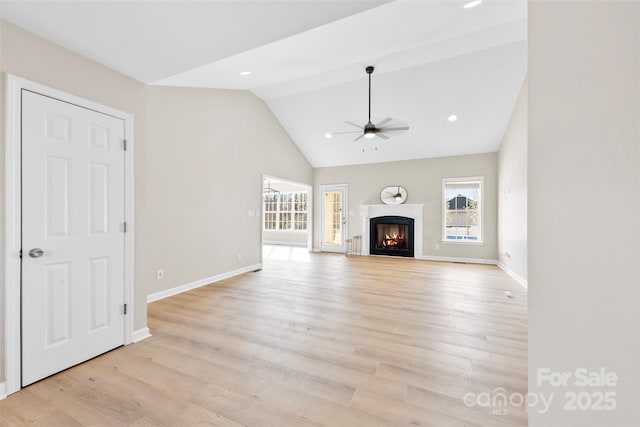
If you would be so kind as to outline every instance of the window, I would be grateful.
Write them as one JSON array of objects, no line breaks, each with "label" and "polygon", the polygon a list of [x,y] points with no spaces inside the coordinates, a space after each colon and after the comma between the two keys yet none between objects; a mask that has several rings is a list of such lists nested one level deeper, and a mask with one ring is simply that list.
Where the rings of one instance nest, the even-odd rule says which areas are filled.
[{"label": "window", "polygon": [[292,204],[292,193],[280,193],[279,197],[278,210],[278,214],[279,218],[278,223],[278,230],[291,230]]},{"label": "window", "polygon": [[443,179],[443,240],[453,242],[482,242],[482,194],[483,180],[480,176],[479,178],[467,178]]},{"label": "window", "polygon": [[308,197],[306,192],[270,192],[264,194],[263,198],[264,202],[264,230],[299,231],[307,231],[307,215]]},{"label": "window", "polygon": [[264,205],[263,209],[264,213],[264,230],[275,230],[277,222],[277,207],[278,193],[271,192],[263,194]]},{"label": "window", "polygon": [[294,193],[294,213],[295,217],[294,230],[307,230],[307,193]]}]

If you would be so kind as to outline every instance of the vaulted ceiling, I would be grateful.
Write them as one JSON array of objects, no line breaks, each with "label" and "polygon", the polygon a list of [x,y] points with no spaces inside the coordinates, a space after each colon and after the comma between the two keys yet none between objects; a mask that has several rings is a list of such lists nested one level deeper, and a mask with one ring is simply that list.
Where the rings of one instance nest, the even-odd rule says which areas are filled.
[{"label": "vaulted ceiling", "polygon": [[[490,152],[498,149],[526,73],[526,0],[487,0],[473,8],[464,8],[466,1],[451,0],[343,1],[99,1],[1,1],[0,17],[146,84],[159,85],[250,90],[265,101],[313,166],[329,166]],[[376,66],[372,79],[372,121],[390,117],[409,124],[411,130],[387,140],[376,138],[353,141],[358,134],[335,135],[328,139],[325,134],[355,130],[345,120],[364,125],[367,120],[367,64]],[[457,115],[457,122],[448,122],[449,115]]]}]

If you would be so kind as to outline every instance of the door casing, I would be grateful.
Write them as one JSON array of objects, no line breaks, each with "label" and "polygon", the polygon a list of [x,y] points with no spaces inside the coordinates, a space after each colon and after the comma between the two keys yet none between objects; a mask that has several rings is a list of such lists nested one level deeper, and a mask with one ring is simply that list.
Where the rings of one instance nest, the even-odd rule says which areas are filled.
[{"label": "door casing", "polygon": [[285,182],[303,187],[307,192],[307,249],[309,252],[313,252],[313,213],[314,213],[313,206],[313,186],[265,174],[263,174],[260,184],[260,199],[261,207],[260,211],[261,213],[260,217],[261,221],[260,228],[260,259],[263,260],[264,230],[264,204],[263,200],[264,182],[265,179],[275,180]]},{"label": "door casing", "polygon": [[127,231],[125,235],[125,300],[128,310],[125,322],[125,345],[132,343],[134,311],[134,206],[134,161],[133,154],[134,142],[133,115],[27,80],[7,73],[6,79],[5,128],[5,240],[4,264],[5,268],[5,302],[4,306],[5,322],[4,338],[5,382],[5,395],[12,394],[21,388],[21,301],[20,297],[21,277],[21,184],[21,117],[22,106],[21,95],[23,91],[30,91],[65,102],[113,116],[124,120],[127,145],[127,154],[125,158],[125,220],[127,224]]}]

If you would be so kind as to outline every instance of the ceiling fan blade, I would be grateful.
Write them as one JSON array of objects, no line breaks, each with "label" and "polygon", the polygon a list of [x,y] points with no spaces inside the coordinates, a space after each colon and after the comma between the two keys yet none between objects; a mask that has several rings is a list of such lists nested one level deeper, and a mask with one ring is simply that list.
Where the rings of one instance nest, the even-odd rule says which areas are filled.
[{"label": "ceiling fan blade", "polygon": [[376,127],[380,128],[384,126],[386,124],[392,120],[392,118],[390,117],[388,117],[384,119],[383,120],[376,124]]},{"label": "ceiling fan blade", "polygon": [[353,141],[356,142],[362,138],[364,137],[364,133],[358,137]]},{"label": "ceiling fan blade", "polygon": [[379,129],[379,130],[383,132],[394,131],[402,131],[409,130],[409,126],[405,126],[403,127],[395,127],[391,128],[391,127]]},{"label": "ceiling fan blade", "polygon": [[363,126],[355,124],[355,123],[349,121],[345,121],[345,123],[350,125],[354,126],[359,129],[363,129]]},{"label": "ceiling fan blade", "polygon": [[388,140],[389,138],[390,137],[381,132],[377,132],[376,135],[377,136],[383,139]]},{"label": "ceiling fan blade", "polygon": [[357,131],[352,131],[338,132],[334,132],[330,134],[332,135],[351,134],[356,133],[360,133],[363,131],[361,130]]}]

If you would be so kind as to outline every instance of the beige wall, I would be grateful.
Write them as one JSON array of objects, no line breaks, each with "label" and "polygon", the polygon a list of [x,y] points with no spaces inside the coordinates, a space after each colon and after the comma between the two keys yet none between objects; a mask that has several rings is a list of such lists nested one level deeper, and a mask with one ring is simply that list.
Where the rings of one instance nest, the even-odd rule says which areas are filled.
[{"label": "beige wall", "polygon": [[[550,412],[543,414],[529,409],[530,426],[640,426],[639,286],[640,281],[640,3],[605,1],[529,1],[528,144],[528,179],[529,385],[529,392],[556,393]],[[604,388],[575,387],[573,375],[566,387],[539,386],[537,375],[539,368],[571,372],[580,367],[596,370],[601,367],[618,375],[617,386]],[[564,411],[566,391],[582,392],[611,391],[616,392],[617,408],[611,411]],[[624,203],[625,209],[615,209],[616,203]],[[575,200],[582,213],[575,215]]]},{"label": "beige wall", "polygon": [[[362,220],[360,216],[359,206],[363,204],[381,204],[380,193],[383,188],[390,185],[400,185],[406,188],[408,195],[405,204],[424,203],[423,240],[423,255],[428,256],[466,258],[492,260],[497,259],[497,153],[484,154],[360,165],[322,168],[315,169],[315,203],[314,249],[320,249],[321,226],[319,186],[323,184],[348,184],[349,217],[349,236],[362,233]],[[484,244],[480,245],[441,242],[442,210],[442,178],[469,177],[484,176]]]},{"label": "beige wall", "polygon": [[[262,101],[248,92],[234,91],[148,87],[0,20],[2,88],[0,95],[0,120],[4,120],[4,73],[12,74],[133,114],[135,123],[135,330],[146,326],[146,299],[149,294],[260,262],[260,233],[262,173],[311,185],[313,177],[312,168]],[[0,122],[2,148],[0,152],[0,212],[4,216],[4,123]],[[0,331],[4,331],[4,255],[0,251]],[[0,332],[0,383],[4,378],[4,336]],[[165,269],[165,280],[155,280],[155,270]],[[247,210],[257,210],[255,217],[248,217]],[[231,244],[219,238],[232,235]]]},{"label": "beige wall", "polygon": [[[145,206],[146,139],[144,122],[145,108],[144,100],[145,90],[144,85],[20,29],[4,21],[0,21],[0,65],[2,84],[2,92],[0,96],[0,120],[4,120],[4,91],[6,72],[133,114],[135,122],[135,225],[135,311],[134,328],[138,329],[146,326],[146,290],[142,279],[146,261],[145,228],[146,211]],[[2,217],[2,241],[4,241],[4,123],[2,122],[0,137],[2,144],[0,164],[0,210]],[[0,332],[4,330],[4,244],[0,248],[0,293],[2,297],[0,304]],[[0,371],[4,369],[4,345],[0,349]],[[0,382],[4,377],[4,372],[1,373]],[[4,338],[0,333],[0,340]]]},{"label": "beige wall", "polygon": [[527,84],[525,80],[498,153],[498,251],[500,263],[524,281],[527,281],[527,107],[528,97]]},{"label": "beige wall", "polygon": [[[149,253],[149,269],[144,275],[150,294],[244,267],[260,263],[261,247],[262,174],[310,185],[313,179],[312,168],[264,103],[249,92],[228,90],[150,87],[147,91],[148,159],[148,186],[149,230],[155,230],[146,237]],[[165,279],[156,281],[154,272],[164,268]],[[248,216],[248,210],[258,211],[256,216]]]}]

